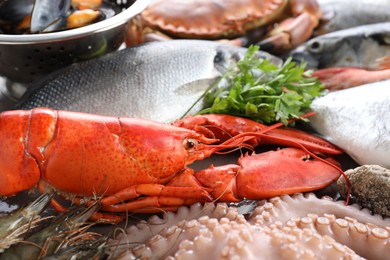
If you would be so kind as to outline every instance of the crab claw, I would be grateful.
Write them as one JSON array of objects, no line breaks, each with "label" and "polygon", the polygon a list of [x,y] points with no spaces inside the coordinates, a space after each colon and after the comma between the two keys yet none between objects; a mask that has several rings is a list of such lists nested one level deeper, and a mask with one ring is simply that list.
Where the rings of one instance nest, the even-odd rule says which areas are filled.
[{"label": "crab claw", "polygon": [[299,16],[295,18],[289,18],[283,21],[276,27],[268,33],[265,39],[257,43],[263,51],[276,52],[283,52],[291,49],[299,45],[309,39],[318,23],[313,23],[313,19],[311,17],[308,13],[304,13]]},{"label": "crab claw", "polygon": [[306,41],[312,35],[314,28],[318,26],[319,20],[322,15],[319,5],[316,0],[290,0],[291,12],[294,17],[283,20],[283,21],[266,35],[266,38],[258,43],[261,47],[262,50],[270,52],[278,52],[280,53],[291,49]]},{"label": "crab claw", "polygon": [[245,198],[250,199],[263,199],[281,195],[312,191],[325,187],[338,179],[341,170],[338,168],[339,164],[334,159],[321,160],[311,158],[309,154],[297,148],[287,148],[279,150],[256,154],[242,156],[239,160],[239,165],[228,165],[217,167],[212,167],[195,173],[195,178],[204,186],[213,190],[211,193],[212,197],[221,201],[237,202]]}]

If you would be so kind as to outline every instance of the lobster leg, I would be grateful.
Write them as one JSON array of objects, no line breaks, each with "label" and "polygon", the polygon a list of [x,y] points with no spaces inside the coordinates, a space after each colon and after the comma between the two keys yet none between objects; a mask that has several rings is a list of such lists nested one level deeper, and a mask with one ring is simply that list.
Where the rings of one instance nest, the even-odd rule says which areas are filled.
[{"label": "lobster leg", "polygon": [[323,160],[311,158],[308,152],[296,148],[285,148],[280,150],[242,156],[239,160],[239,165],[231,164],[217,167],[211,166],[207,169],[199,171],[194,174],[192,169],[188,169],[174,178],[166,186],[154,184],[136,185],[123,190],[113,195],[102,199],[103,210],[111,212],[123,212],[127,211],[146,212],[159,212],[165,209],[174,210],[183,205],[214,200],[233,202],[238,202],[243,199],[261,199],[299,192],[307,192],[322,188],[334,182],[341,175],[338,162],[330,158]]},{"label": "lobster leg", "polygon": [[[51,206],[58,212],[67,212],[69,209],[61,204],[59,201],[54,198],[52,198],[50,202]],[[40,193],[44,193],[51,192],[53,191],[52,187],[45,182],[43,181],[39,181],[37,185],[37,187]],[[77,203],[80,204],[82,203]]]},{"label": "lobster leg", "polygon": [[124,189],[112,195],[106,197],[101,200],[103,211],[118,212],[133,211],[150,207],[154,207],[158,212],[165,208],[175,208],[197,202],[211,201],[212,199],[208,192],[212,190],[206,188],[197,182],[193,175],[193,169],[186,169],[186,170],[171,180],[167,185],[153,184],[144,184],[134,185]]},{"label": "lobster leg", "polygon": [[[103,223],[111,223],[115,224],[119,223],[124,220],[124,216],[109,214],[99,212],[95,212],[90,218],[91,222],[92,221]],[[62,205],[59,201],[54,198],[52,198],[50,202],[51,206],[58,212],[68,212],[69,208],[66,207]],[[40,181],[37,186],[38,186],[38,190],[42,193],[44,193],[49,189],[53,189],[48,184],[43,181]],[[77,198],[76,198],[72,200],[72,203],[79,205],[83,204],[81,200]],[[90,201],[87,205],[87,206],[91,206],[95,203],[94,201]]]}]

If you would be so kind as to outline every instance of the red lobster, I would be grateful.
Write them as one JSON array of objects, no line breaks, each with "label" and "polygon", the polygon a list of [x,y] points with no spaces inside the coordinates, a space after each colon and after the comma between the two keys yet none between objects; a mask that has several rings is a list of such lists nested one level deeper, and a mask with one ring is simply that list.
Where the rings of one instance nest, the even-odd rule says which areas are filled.
[{"label": "red lobster", "polygon": [[[69,197],[79,198],[101,196],[102,212],[124,212],[128,211],[155,212],[162,209],[174,210],[180,206],[217,199],[221,201],[238,201],[244,198],[259,199],[290,193],[311,191],[324,187],[337,179],[341,173],[336,168],[323,160],[313,159],[309,160],[310,154],[300,148],[303,146],[315,153],[338,154],[343,153],[338,148],[319,138],[301,131],[286,128],[272,129],[251,120],[225,115],[208,115],[191,117],[177,122],[172,126],[141,119],[99,116],[81,113],[53,110],[45,108],[38,108],[28,111],[9,111],[0,113],[0,195],[7,196],[38,186],[41,192],[50,187]],[[233,164],[205,169],[195,173],[188,165],[229,147],[236,147],[244,140],[253,146],[268,143],[291,147],[258,154],[254,153],[240,157],[237,165]],[[115,220],[117,216],[103,213],[99,217]],[[54,200],[53,204],[57,210],[65,209]],[[218,139],[227,141],[216,145]],[[327,159],[336,164],[335,160]],[[214,128],[205,126],[219,126]]]}]

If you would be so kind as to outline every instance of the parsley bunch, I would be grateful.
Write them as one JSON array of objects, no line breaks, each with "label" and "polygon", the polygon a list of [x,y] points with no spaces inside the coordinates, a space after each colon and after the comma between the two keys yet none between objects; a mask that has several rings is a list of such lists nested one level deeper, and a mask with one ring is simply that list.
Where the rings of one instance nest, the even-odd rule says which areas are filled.
[{"label": "parsley bunch", "polygon": [[199,114],[214,113],[235,115],[249,118],[262,123],[269,124],[281,121],[286,125],[288,120],[292,118],[299,118],[309,107],[313,99],[321,94],[323,86],[317,79],[309,77],[311,72],[304,72],[306,64],[296,65],[290,58],[285,61],[282,67],[279,67],[274,64],[270,63],[268,59],[263,60],[255,56],[258,46],[250,46],[244,58],[237,62],[235,66],[229,70],[223,75],[221,80],[224,84],[219,84],[205,95],[205,108],[199,112]]}]

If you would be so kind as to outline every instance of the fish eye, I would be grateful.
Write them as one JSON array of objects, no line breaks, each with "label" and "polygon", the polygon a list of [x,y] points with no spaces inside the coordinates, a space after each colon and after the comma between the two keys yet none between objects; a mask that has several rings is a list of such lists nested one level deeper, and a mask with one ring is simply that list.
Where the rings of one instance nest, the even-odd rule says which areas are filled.
[{"label": "fish eye", "polygon": [[217,51],[217,52],[214,58],[214,63],[221,63],[225,60],[224,53],[220,51]]},{"label": "fish eye", "polygon": [[323,46],[322,46],[321,42],[317,41],[314,41],[310,43],[308,47],[309,51],[313,53],[318,53],[322,50]]},{"label": "fish eye", "polygon": [[191,149],[195,147],[196,141],[187,138],[183,140],[183,145],[186,150]]},{"label": "fish eye", "polygon": [[371,35],[371,38],[375,40],[378,44],[383,45],[389,45],[390,43],[390,36],[386,34],[375,34]]},{"label": "fish eye", "polygon": [[383,35],[383,39],[385,43],[389,45],[390,43],[390,36],[389,35],[385,35],[384,37]]}]

